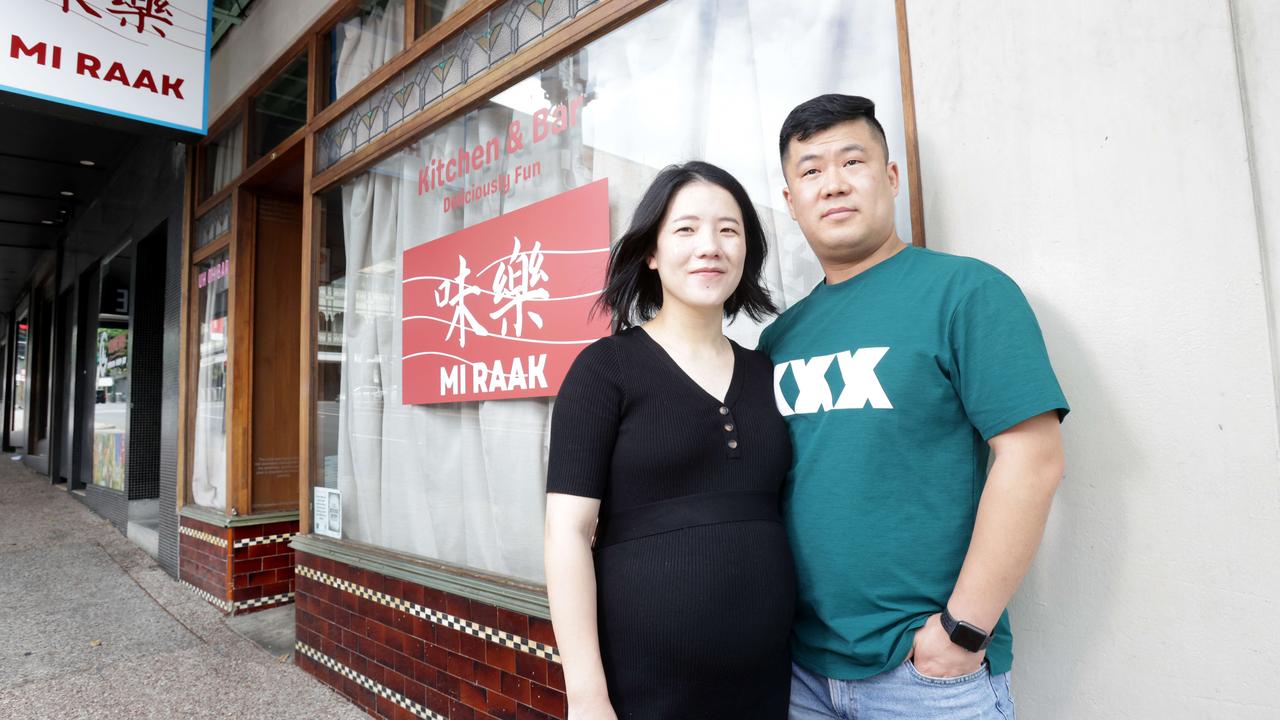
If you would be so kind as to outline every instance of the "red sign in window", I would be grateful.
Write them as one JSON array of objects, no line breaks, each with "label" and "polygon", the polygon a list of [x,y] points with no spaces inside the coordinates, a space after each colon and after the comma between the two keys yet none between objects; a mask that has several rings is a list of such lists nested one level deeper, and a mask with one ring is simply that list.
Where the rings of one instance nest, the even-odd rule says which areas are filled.
[{"label": "red sign in window", "polygon": [[609,332],[608,314],[589,315],[604,282],[609,250],[608,180],[600,180],[405,251],[403,259],[403,402],[414,404],[554,396],[574,359],[585,346]]}]

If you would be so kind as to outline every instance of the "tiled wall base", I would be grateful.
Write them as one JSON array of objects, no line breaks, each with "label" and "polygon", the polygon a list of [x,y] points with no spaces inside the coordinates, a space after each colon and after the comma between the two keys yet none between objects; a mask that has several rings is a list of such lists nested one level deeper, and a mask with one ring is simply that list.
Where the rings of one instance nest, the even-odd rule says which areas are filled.
[{"label": "tiled wall base", "polygon": [[229,529],[215,526],[185,517],[179,517],[179,580],[224,612],[230,612],[230,597],[227,586],[228,542]]},{"label": "tiled wall base", "polygon": [[264,609],[293,601],[294,595],[293,552],[288,543],[297,531],[297,520],[224,528],[184,516],[180,518],[179,539],[179,579],[202,597],[226,613],[237,614]]},{"label": "tiled wall base", "polygon": [[549,621],[498,608],[441,591],[300,552],[296,554],[296,663],[373,715],[385,718],[430,718],[436,720],[541,720],[566,718],[563,674]]}]

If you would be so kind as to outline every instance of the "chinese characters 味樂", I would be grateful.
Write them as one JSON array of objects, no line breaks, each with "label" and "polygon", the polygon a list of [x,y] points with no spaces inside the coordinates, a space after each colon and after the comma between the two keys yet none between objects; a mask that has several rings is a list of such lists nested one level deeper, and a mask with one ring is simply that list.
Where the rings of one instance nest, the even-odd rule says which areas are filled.
[{"label": "chinese characters \u5473\u6a02", "polygon": [[[539,286],[550,279],[543,268],[544,254],[538,241],[527,251],[523,251],[520,239],[514,236],[512,253],[489,267],[497,266],[490,291],[468,283],[471,273],[464,257],[459,255],[459,272],[452,280],[444,280],[435,290],[436,307],[454,307],[446,339],[452,338],[455,329],[459,331],[458,344],[465,348],[467,331],[482,336],[489,336],[489,332],[477,319],[467,304],[467,298],[482,294],[490,294],[497,308],[487,316],[492,320],[501,319],[500,337],[506,337],[509,329],[518,337],[523,337],[525,317],[537,328],[543,328],[543,319],[538,313],[525,307],[526,302],[550,299],[547,289]],[[476,275],[486,272],[487,267]],[[513,316],[510,325],[508,316]]]},{"label": "chinese characters \u5473\u6a02", "polygon": [[[136,32],[140,34],[149,28],[162,37],[168,37],[160,23],[171,27],[173,14],[169,0],[111,0],[110,6],[105,9],[119,19],[121,28],[132,24]],[[85,14],[102,19],[102,14],[85,0],[61,0],[62,11],[68,14],[71,10],[71,3],[74,1]]]}]

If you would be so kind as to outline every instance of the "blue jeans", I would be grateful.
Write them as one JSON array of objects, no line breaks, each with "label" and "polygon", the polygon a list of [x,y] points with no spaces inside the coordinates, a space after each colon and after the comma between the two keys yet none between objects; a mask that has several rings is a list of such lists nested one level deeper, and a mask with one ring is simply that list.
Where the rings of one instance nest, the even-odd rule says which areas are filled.
[{"label": "blue jeans", "polygon": [[920,675],[908,661],[891,670],[862,680],[837,680],[813,673],[793,663],[789,720],[825,720],[833,718],[841,720],[1015,720],[1008,673],[992,676],[985,663],[977,672],[955,678],[937,679]]}]

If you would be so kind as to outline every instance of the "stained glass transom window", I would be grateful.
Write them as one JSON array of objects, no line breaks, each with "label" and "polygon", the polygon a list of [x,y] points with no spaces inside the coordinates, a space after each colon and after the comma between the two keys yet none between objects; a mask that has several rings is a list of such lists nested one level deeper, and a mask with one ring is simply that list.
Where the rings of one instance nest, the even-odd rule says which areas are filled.
[{"label": "stained glass transom window", "polygon": [[481,74],[499,61],[515,54],[563,23],[599,4],[599,0],[509,0],[478,17],[457,34],[433,49],[320,132],[316,149],[317,170],[326,169]]}]

